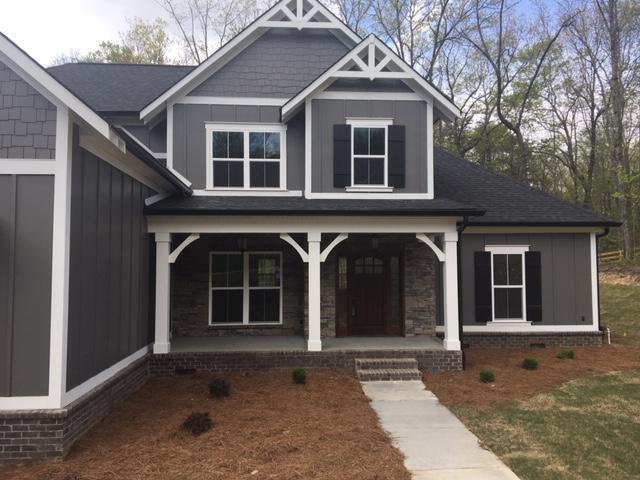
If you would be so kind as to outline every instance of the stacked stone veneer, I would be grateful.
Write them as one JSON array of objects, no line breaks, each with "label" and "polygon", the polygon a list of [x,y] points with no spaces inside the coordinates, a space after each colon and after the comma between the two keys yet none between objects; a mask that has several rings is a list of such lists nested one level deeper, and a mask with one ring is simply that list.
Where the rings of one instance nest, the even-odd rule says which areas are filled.
[{"label": "stacked stone veneer", "polygon": [[0,464],[25,462],[31,460],[64,457],[74,443],[134,392],[144,385],[149,376],[149,357],[145,356],[120,372],[113,378],[89,392],[65,408],[56,410],[0,411]]},{"label": "stacked stone veneer", "polygon": [[56,107],[40,94],[4,63],[0,62],[0,158],[24,159],[55,159]]}]

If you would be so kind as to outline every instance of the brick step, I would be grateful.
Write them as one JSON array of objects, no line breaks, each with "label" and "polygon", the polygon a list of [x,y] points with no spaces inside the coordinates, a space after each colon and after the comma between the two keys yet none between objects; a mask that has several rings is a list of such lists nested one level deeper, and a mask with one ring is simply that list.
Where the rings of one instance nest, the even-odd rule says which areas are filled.
[{"label": "brick step", "polygon": [[418,369],[418,361],[414,358],[357,358],[355,361],[355,366],[356,370],[369,370],[392,369]]},{"label": "brick step", "polygon": [[422,376],[421,372],[416,368],[407,368],[409,369],[394,368],[386,369],[376,369],[358,370],[356,371],[359,381],[398,381],[421,380]]}]

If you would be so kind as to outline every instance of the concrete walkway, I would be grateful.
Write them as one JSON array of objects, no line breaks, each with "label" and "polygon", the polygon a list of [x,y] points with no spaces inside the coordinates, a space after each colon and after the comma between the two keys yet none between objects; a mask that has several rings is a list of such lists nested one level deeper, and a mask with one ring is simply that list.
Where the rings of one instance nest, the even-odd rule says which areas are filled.
[{"label": "concrete walkway", "polygon": [[379,418],[384,429],[391,435],[394,444],[405,456],[405,465],[411,473],[414,480],[518,480],[518,477],[491,452],[482,448],[478,440],[431,392],[427,391],[421,381],[402,381],[398,382],[384,381],[382,382],[362,382],[362,386]]}]

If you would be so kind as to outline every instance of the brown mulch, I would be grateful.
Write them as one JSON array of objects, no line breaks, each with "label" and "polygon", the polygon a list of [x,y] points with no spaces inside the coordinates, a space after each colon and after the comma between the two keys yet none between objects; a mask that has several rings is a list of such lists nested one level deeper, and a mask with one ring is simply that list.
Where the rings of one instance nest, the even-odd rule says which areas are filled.
[{"label": "brown mulch", "polygon": [[[152,380],[76,444],[65,460],[20,467],[0,469],[0,478],[61,480],[156,479],[409,479],[410,475],[404,467],[402,454],[390,444],[354,375],[332,371],[310,370],[305,385],[293,385],[289,371],[222,374],[231,384],[231,396],[215,400],[207,395],[207,382],[213,376],[201,374],[190,376]],[[181,432],[180,424],[194,411],[209,412],[213,421],[213,429],[197,437]]]},{"label": "brown mulch", "polygon": [[[588,375],[636,368],[640,368],[640,348],[618,345],[596,347],[504,348],[471,348],[466,350],[466,370],[462,372],[450,372],[424,375],[424,381],[428,389],[432,390],[443,404],[451,406],[466,406],[478,408],[487,408],[496,403],[522,399],[553,389],[571,380]],[[485,384],[479,381],[479,374],[482,369],[490,369],[496,374],[495,383]],[[533,371],[522,369],[521,364],[524,357],[533,357],[539,361],[539,368]],[[577,354],[575,359],[556,359],[557,352],[566,349],[572,350]]]}]

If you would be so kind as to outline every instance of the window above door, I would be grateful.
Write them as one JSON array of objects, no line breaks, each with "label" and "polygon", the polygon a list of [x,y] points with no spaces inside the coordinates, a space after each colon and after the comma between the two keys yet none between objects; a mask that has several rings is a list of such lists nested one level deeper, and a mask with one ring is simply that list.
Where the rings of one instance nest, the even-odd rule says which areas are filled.
[{"label": "window above door", "polygon": [[207,177],[206,186],[208,190],[286,190],[286,126],[279,124],[228,124],[206,123],[206,171]]}]

